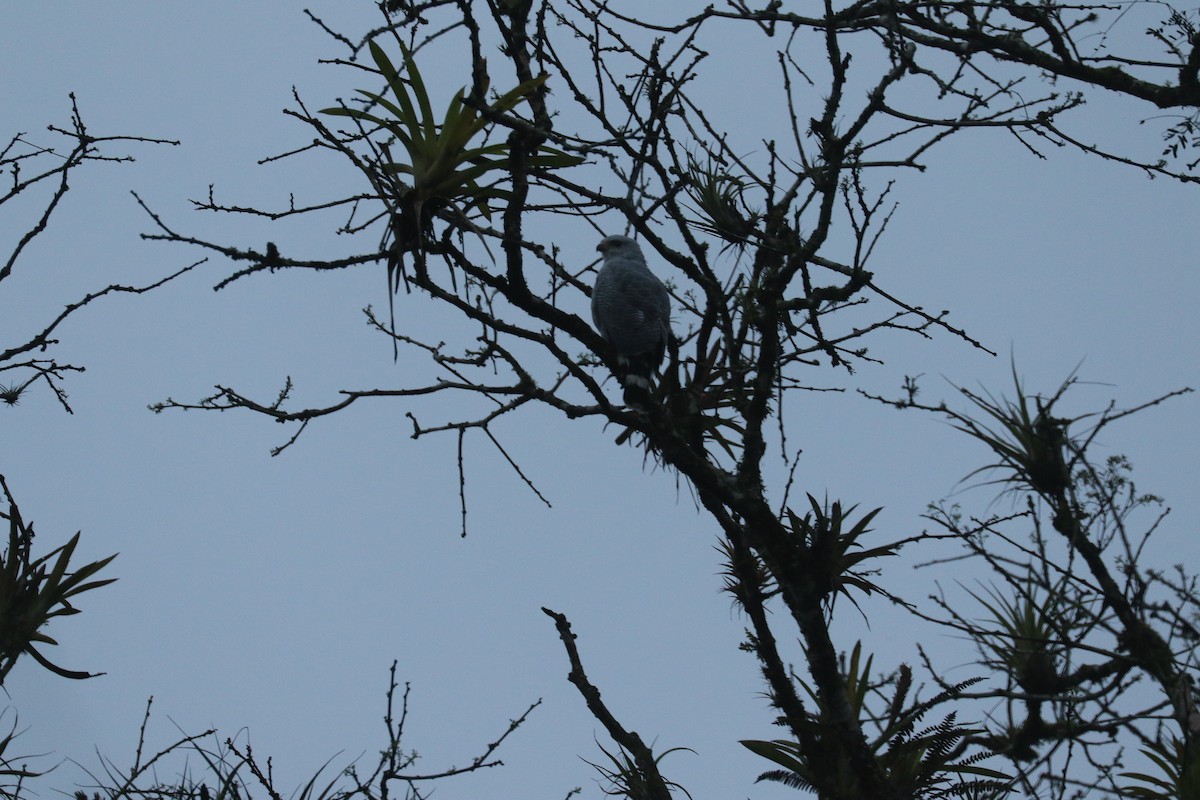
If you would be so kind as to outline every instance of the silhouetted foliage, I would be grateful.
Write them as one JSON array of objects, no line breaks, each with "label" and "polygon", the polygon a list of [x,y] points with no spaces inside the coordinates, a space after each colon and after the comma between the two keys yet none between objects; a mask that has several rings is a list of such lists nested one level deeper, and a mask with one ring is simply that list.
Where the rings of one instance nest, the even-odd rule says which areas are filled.
[{"label": "silhouetted foliage", "polygon": [[[401,289],[458,315],[467,341],[447,344],[412,319],[370,324],[394,346],[428,356],[441,378],[396,389],[346,390],[325,406],[292,408],[290,379],[276,396],[258,401],[227,385],[197,402],[163,401],[154,409],[246,410],[295,427],[282,452],[313,422],[369,397],[455,397],[433,423],[408,411],[414,438],[448,432],[457,438],[466,535],[462,439],[483,434],[536,492],[491,426],[533,405],[616,426],[618,444],[637,447],[687,485],[716,528],[727,561],[723,583],[748,621],[742,648],[754,654],[782,735],[743,743],[778,767],[761,777],[832,799],[1035,796],[1164,796],[1192,792],[1200,753],[1200,713],[1195,700],[1198,588],[1184,565],[1169,573],[1144,564],[1144,542],[1158,529],[1157,498],[1136,491],[1125,460],[1092,463],[1088,450],[1097,432],[1142,407],[1067,418],[1057,408],[1074,379],[1046,397],[1024,389],[1015,367],[1012,397],[962,390],[968,409],[918,403],[915,380],[892,405],[942,415],[990,451],[982,471],[1024,507],[1015,514],[976,516],[942,505],[928,512],[935,529],[899,539],[868,530],[876,514],[836,500],[791,502],[798,454],[783,408],[813,385],[812,375],[850,376],[875,360],[868,347],[878,336],[953,336],[984,353],[994,351],[879,276],[873,249],[891,219],[894,174],[921,170],[946,139],[1002,129],[1040,156],[1066,146],[1172,180],[1197,183],[1190,156],[1200,99],[1194,15],[1159,4],[1145,38],[1127,35],[1125,7],[1091,3],[877,1],[707,6],[688,16],[647,4],[626,12],[595,0],[382,3],[383,23],[362,37],[333,33],[357,82],[365,73],[381,87],[313,113],[297,93],[289,115],[307,126],[313,143],[276,158],[332,154],[361,180],[358,192],[268,210],[196,200],[202,210],[281,218],[346,213],[329,231],[352,243],[338,259],[310,259],[270,242],[263,252],[188,235],[149,208],[152,239],[207,249],[238,264],[216,287],[265,271],[386,264],[388,302]],[[615,403],[605,382],[619,367],[612,349],[574,309],[590,296],[593,242],[620,231],[638,239],[673,292],[675,340],[650,405],[634,409]],[[922,647],[922,664],[889,663],[879,675],[862,646],[835,642],[835,612],[872,613],[863,601],[880,597],[977,646],[976,678],[950,684],[944,664]],[[599,768],[613,794],[664,799],[683,788],[663,774],[662,755],[618,719],[587,674],[567,615],[548,609],[568,658],[571,682],[615,745]],[[1175,111],[1162,158],[1147,159],[1094,143],[1081,110],[1088,92],[1099,89]],[[786,122],[747,138],[722,122],[715,55],[735,41],[762,59],[747,81]],[[956,577],[963,561],[974,562],[992,582],[915,602],[889,590],[889,565],[949,538],[964,554],[924,564]],[[392,784],[422,798],[421,782],[453,773],[415,775],[392,721],[393,675],[384,758],[368,778],[307,784],[301,796],[387,798]],[[280,795],[250,750],[227,741],[224,751],[202,750],[220,796]],[[445,105],[432,99],[418,68],[434,43],[457,52],[460,89]],[[1161,775],[1125,770],[1130,747],[1142,749]],[[806,669],[794,673],[777,643],[799,640]],[[196,782],[146,791],[192,797]],[[775,480],[767,458],[781,452],[787,478]],[[134,769],[110,797],[132,796]],[[470,768],[488,766],[492,745]],[[494,96],[492,84],[517,87]]]}]

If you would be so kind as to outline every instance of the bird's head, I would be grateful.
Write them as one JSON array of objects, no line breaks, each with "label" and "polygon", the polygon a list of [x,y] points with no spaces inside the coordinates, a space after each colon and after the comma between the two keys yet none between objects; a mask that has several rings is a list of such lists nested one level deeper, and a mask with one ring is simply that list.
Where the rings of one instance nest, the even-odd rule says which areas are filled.
[{"label": "bird's head", "polygon": [[619,255],[641,256],[640,246],[634,240],[622,235],[611,235],[603,238],[597,246],[597,250],[606,258]]}]

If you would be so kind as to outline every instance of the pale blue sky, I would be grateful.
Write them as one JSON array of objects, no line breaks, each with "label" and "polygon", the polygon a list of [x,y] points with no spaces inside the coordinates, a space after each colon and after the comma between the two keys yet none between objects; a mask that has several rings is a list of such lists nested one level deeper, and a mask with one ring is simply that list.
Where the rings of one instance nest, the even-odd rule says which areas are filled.
[{"label": "pale blue sky", "polygon": [[[247,414],[149,413],[147,404],[166,398],[197,400],[218,382],[267,399],[292,375],[299,404],[330,402],[339,388],[397,387],[416,363],[393,364],[390,345],[367,329],[359,309],[386,304],[384,269],[260,275],[213,293],[230,266],[217,260],[148,297],[110,297],[63,326],[59,355],[89,368],[67,384],[76,414],[68,417],[43,389],[0,411],[0,467],[47,548],[82,528],[85,557],[121,552],[110,571],[120,582],[83,600],[84,613],[55,626],[58,662],[108,675],[72,684],[23,662],[6,683],[23,728],[22,750],[97,766],[94,748],[126,767],[147,697],[154,694],[153,743],[215,725],[227,736],[247,728],[257,754],[271,755],[287,792],[333,755],[336,768],[383,745],[382,702],[390,662],[413,687],[409,740],[427,771],[465,763],[533,700],[545,702],[499,754],[508,766],[442,785],[438,797],[561,797],[576,784],[594,798],[595,737],[609,745],[566,678],[567,663],[543,604],[570,616],[590,675],[620,719],[660,747],[691,747],[668,758],[665,771],[699,797],[782,797],[792,792],[750,785],[766,764],[736,745],[736,739],[774,737],[751,657],[735,649],[743,624],[720,593],[714,528],[669,475],[643,469],[637,452],[612,446],[615,432],[530,409],[495,430],[555,508],[546,510],[481,437],[467,441],[471,536],[460,540],[453,438],[410,439],[405,411],[438,417],[436,403],[366,402],[317,423],[281,458],[268,456],[292,431]],[[13,341],[83,293],[113,282],[147,282],[196,259],[196,252],[137,239],[150,228],[128,192],[134,189],[179,229],[259,249],[270,238],[288,253],[329,256],[344,252],[331,224],[262,224],[195,214],[186,203],[215,182],[220,199],[282,207],[289,191],[315,196],[354,178],[328,160],[258,167],[255,160],[305,142],[308,132],[280,114],[294,84],[313,109],[352,92],[359,76],[315,61],[343,53],[290,2],[129,3],[23,4],[7,10],[0,56],[0,134],[28,130],[31,142],[54,143],[43,126],[67,122],[71,90],[93,131],[181,139],[181,147],[133,145],[137,164],[81,170],[51,228],[24,257],[0,297],[0,341]],[[955,140],[928,156],[929,172],[902,175],[894,195],[902,205],[872,264],[883,285],[928,310],[952,309],[952,320],[1001,354],[994,359],[945,336],[932,343],[884,336],[871,347],[888,365],[863,370],[853,383],[827,370],[811,381],[895,393],[904,374],[924,373],[927,400],[951,393],[943,379],[1005,391],[1012,351],[1031,390],[1050,391],[1082,360],[1077,405],[1133,404],[1199,380],[1196,189],[1065,151],[1039,162],[1007,137],[991,134]],[[877,524],[881,537],[912,534],[927,503],[947,495],[984,454],[935,419],[900,415],[847,394],[811,396],[790,406],[791,438],[805,448],[799,488],[885,510]],[[1195,562],[1197,403],[1193,395],[1108,432],[1097,450],[1128,453],[1141,488],[1166,496],[1175,510],[1158,541],[1165,560]],[[1098,95],[1076,118],[1081,127],[1150,154],[1159,149],[1151,108]],[[864,635],[881,668],[914,657],[912,632],[879,624],[868,632],[850,618],[841,647]],[[371,3],[322,2],[309,6],[336,27],[352,32],[376,24]],[[718,92],[748,143],[767,133],[734,93]],[[400,297],[396,316],[438,329],[446,325],[418,298]],[[920,600],[931,588],[904,563],[889,578],[889,587]],[[573,236],[557,243],[585,263],[594,256],[594,236]],[[442,97],[468,80],[460,63],[445,62]],[[0,242],[29,223],[6,205]],[[68,764],[47,785],[69,790],[78,773]],[[982,512],[991,497],[984,489],[957,497]]]}]

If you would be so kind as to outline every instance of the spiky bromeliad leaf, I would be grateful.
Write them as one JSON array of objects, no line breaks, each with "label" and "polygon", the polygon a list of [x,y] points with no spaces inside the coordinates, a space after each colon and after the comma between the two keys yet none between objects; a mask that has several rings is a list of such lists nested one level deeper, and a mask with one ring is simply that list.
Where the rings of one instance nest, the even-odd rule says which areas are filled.
[{"label": "spiky bromeliad leaf", "polygon": [[[740,740],[741,744],[756,754],[786,769],[767,771],[758,776],[757,781],[773,781],[795,788],[809,789],[826,788],[835,797],[841,792],[834,787],[845,789],[855,783],[854,768],[848,763],[829,763],[822,757],[815,757],[805,752],[799,742],[784,740]],[[863,665],[861,642],[857,642],[851,654],[846,669],[845,680],[847,695],[852,711],[856,716],[860,716],[870,687],[869,677],[873,656],[868,656]],[[801,682],[802,687],[820,710],[816,716],[801,723],[811,727],[818,736],[829,716],[818,692],[806,683]]]},{"label": "spiky bromeliad leaf", "polygon": [[1054,590],[1044,597],[1032,573],[1019,596],[1009,599],[991,587],[986,588],[989,600],[969,590],[969,594],[985,608],[999,627],[998,632],[976,637],[980,644],[990,650],[1022,689],[1035,694],[1048,694],[1054,691],[1058,676],[1057,658],[1061,649],[1059,629],[1053,620],[1061,619],[1062,595],[1060,591]]},{"label": "spiky bromeliad leaf", "polygon": [[[471,142],[491,125],[490,120],[465,101],[465,89],[457,90],[440,121],[435,116],[426,87],[410,51],[401,44],[404,73],[403,77],[382,48],[372,40],[369,51],[396,102],[374,92],[359,90],[370,106],[380,107],[390,113],[391,119],[360,109],[341,107],[323,109],[323,113],[351,118],[376,125],[390,133],[404,148],[408,157],[405,162],[387,161],[378,165],[384,173],[410,175],[413,184],[398,201],[398,213],[415,215],[413,230],[423,234],[432,217],[430,203],[439,206],[455,202],[489,217],[492,211],[489,200],[506,198],[508,193],[492,185],[482,186],[479,180],[495,172],[501,179],[511,167],[508,144],[500,143],[471,147]],[[521,84],[501,95],[487,106],[492,114],[508,112],[527,100],[544,85],[548,76],[544,74]],[[528,156],[525,162],[530,168],[551,169],[577,165],[584,160],[547,146]]]},{"label": "spiky bromeliad leaf", "polygon": [[[378,107],[392,115],[390,119],[363,109],[342,106],[323,109],[321,113],[345,117],[380,127],[403,146],[408,160],[393,161],[387,141],[379,147],[385,159],[373,165],[372,183],[384,194],[392,186],[396,196],[382,196],[390,211],[389,235],[393,238],[393,255],[388,262],[389,313],[393,335],[395,328],[393,296],[399,289],[403,272],[402,253],[415,252],[419,260],[436,212],[454,204],[468,212],[475,211],[490,220],[493,201],[508,199],[509,192],[495,185],[509,173],[512,163],[506,142],[470,147],[472,141],[489,127],[490,120],[464,101],[465,88],[454,94],[439,124],[423,80],[410,51],[400,44],[404,65],[403,77],[381,46],[371,40],[369,51],[395,102],[380,94],[359,89],[369,108]],[[490,113],[506,113],[527,100],[543,86],[549,76],[542,74],[506,92],[488,106]],[[580,164],[584,160],[545,145],[526,157],[525,166],[536,169],[556,169]],[[411,186],[402,185],[394,178],[401,174],[411,177]],[[480,180],[493,175],[497,178],[484,186]],[[480,88],[486,94],[487,83]]]},{"label": "spiky bromeliad leaf", "polygon": [[1148,785],[1122,787],[1124,795],[1145,800],[1172,800],[1176,798],[1193,798],[1200,795],[1200,764],[1187,753],[1188,748],[1184,740],[1172,735],[1164,741],[1158,742],[1141,750],[1142,754],[1153,762],[1161,770],[1161,775],[1133,772],[1121,773],[1121,777],[1134,779]]},{"label": "spiky bromeliad leaf", "polygon": [[36,559],[31,558],[32,526],[25,524],[9,494],[9,509],[0,516],[9,520],[9,540],[0,571],[0,684],[20,655],[27,654],[47,669],[63,677],[78,679],[90,677],[90,673],[67,670],[51,662],[35,648],[34,644],[55,646],[58,642],[40,629],[53,619],[80,613],[72,601],[82,594],[113,582],[115,578],[95,580],[94,576],[112,561],[115,555],[72,569],[71,561],[80,538],[78,531],[66,544]]},{"label": "spiky bromeliad leaf", "polygon": [[[618,746],[618,751],[614,754],[600,745],[600,749],[613,765],[611,767],[586,760],[584,762],[595,768],[609,785],[601,790],[609,796],[630,798],[628,800],[640,800],[653,796],[648,779],[633,756],[624,747]],[[669,749],[654,757],[654,765],[658,766],[665,756],[678,751],[696,752],[683,746]],[[691,800],[691,794],[678,783],[663,778],[663,782],[669,790],[678,789]]]},{"label": "spiky bromeliad leaf", "polygon": [[897,555],[900,544],[894,543],[864,550],[859,541],[870,530],[869,525],[882,509],[878,508],[868,512],[851,527],[847,520],[858,506],[846,508],[836,501],[826,507],[809,493],[808,497],[812,511],[801,517],[790,509],[786,510],[790,531],[801,545],[808,548],[808,557],[820,564],[827,592],[844,595],[857,604],[848,589],[854,588],[868,595],[879,589],[861,568],[867,562],[876,558]]},{"label": "spiky bromeliad leaf", "polygon": [[955,387],[992,420],[991,424],[955,414],[956,427],[989,447],[998,457],[998,461],[973,471],[965,477],[996,470],[1009,473],[989,483],[1005,484],[1012,491],[1026,485],[1043,496],[1054,498],[1069,485],[1071,478],[1070,462],[1065,453],[1068,441],[1067,428],[1085,417],[1058,420],[1050,412],[1075,380],[1073,372],[1049,399],[1026,395],[1013,361],[1011,367],[1016,399],[981,396],[961,387]]},{"label": "spiky bromeliad leaf", "polygon": [[761,218],[761,213],[748,208],[744,196],[746,186],[745,181],[722,171],[719,165],[711,164],[704,166],[691,159],[686,175],[689,193],[702,215],[702,219],[697,221],[697,227],[723,239],[733,246],[744,246]]}]

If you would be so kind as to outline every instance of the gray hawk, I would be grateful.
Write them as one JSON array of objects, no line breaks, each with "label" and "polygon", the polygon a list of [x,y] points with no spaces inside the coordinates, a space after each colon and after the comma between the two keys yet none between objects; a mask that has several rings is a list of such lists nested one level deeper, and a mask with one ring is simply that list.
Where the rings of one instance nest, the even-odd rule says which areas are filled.
[{"label": "gray hawk", "polygon": [[670,299],[665,285],[649,270],[639,245],[627,236],[614,235],[603,238],[597,247],[603,258],[591,299],[592,316],[597,331],[616,351],[621,372],[617,374],[624,388],[624,402],[630,406],[645,406],[650,397],[651,379],[663,360],[670,336]]}]

